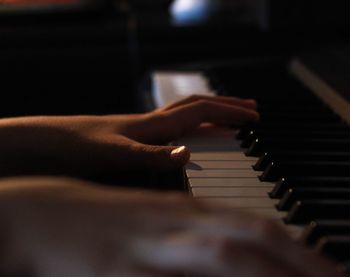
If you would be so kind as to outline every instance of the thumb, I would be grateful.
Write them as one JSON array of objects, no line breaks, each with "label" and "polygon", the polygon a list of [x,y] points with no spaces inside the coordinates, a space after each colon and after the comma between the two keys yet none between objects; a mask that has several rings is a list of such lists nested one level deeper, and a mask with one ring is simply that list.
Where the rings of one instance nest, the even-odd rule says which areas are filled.
[{"label": "thumb", "polygon": [[140,149],[136,150],[137,154],[140,165],[156,169],[169,170],[179,168],[183,166],[188,162],[190,157],[190,153],[188,149],[184,146],[164,146],[144,145],[140,145]]}]

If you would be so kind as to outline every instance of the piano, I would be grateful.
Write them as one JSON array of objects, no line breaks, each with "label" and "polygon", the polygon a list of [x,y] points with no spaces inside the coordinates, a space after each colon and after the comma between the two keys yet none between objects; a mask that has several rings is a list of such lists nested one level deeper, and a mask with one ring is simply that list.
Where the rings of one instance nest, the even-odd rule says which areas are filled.
[{"label": "piano", "polygon": [[[329,70],[325,65],[322,70],[314,70],[314,62],[319,63],[319,58],[305,59],[300,57],[292,59],[286,63],[262,62],[258,65],[235,66],[231,64],[204,66],[189,70],[180,69],[155,71],[151,74],[152,84],[151,94],[154,106],[160,107],[190,95],[194,92],[206,95],[233,95],[245,98],[256,98],[261,118],[260,124],[244,126],[240,129],[230,128],[202,128],[174,143],[181,145],[186,145],[192,152],[190,163],[184,169],[186,187],[190,194],[199,201],[227,204],[234,209],[247,211],[271,218],[283,226],[292,237],[327,255],[347,268],[350,263],[350,127],[350,105],[344,91],[340,91],[322,72],[330,72],[336,73],[336,69]],[[257,83],[261,89],[255,90]]]}]

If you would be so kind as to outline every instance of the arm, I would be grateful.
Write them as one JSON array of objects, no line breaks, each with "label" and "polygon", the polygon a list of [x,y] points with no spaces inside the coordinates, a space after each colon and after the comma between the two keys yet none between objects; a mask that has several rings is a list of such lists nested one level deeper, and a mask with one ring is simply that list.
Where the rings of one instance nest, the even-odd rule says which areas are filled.
[{"label": "arm", "polygon": [[196,128],[203,122],[209,122],[218,125],[241,125],[247,122],[253,122],[258,120],[255,101],[224,97],[209,98],[205,97],[191,97],[163,109],[146,114],[130,115],[91,116],[33,117],[5,119],[0,120],[0,176],[43,174],[60,174],[86,177],[103,174],[111,175],[132,169],[158,168],[160,170],[172,169],[183,166],[189,160],[189,152],[184,148],[182,152],[174,151],[177,147],[157,145],[155,144],[169,142]]},{"label": "arm", "polygon": [[202,203],[195,202],[180,194],[122,190],[101,187],[94,184],[71,179],[29,178],[1,180],[0,188],[0,220],[1,228],[0,241],[7,241],[6,248],[1,247],[0,275],[5,276],[10,272],[14,276],[108,276],[172,276],[186,272],[201,276],[211,274],[215,276],[283,276],[338,277],[343,275],[337,272],[335,265],[294,242],[274,223],[251,215],[238,212],[226,207],[209,206]]}]

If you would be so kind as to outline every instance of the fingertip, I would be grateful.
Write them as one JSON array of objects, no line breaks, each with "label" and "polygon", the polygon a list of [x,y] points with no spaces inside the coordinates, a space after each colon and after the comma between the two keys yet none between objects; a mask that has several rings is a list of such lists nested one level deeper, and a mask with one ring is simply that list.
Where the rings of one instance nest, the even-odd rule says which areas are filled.
[{"label": "fingertip", "polygon": [[190,152],[186,146],[180,146],[180,147],[173,149],[170,154],[172,160],[177,164],[181,166],[185,165],[188,162],[190,158]]},{"label": "fingertip", "polygon": [[247,99],[244,101],[249,104],[251,108],[256,109],[257,109],[257,107],[258,105],[256,100],[254,99]]},{"label": "fingertip", "polygon": [[255,119],[254,117],[254,122],[256,123],[260,122],[260,114],[257,112],[255,112],[254,115]]},{"label": "fingertip", "polygon": [[251,110],[245,108],[243,113],[242,111],[241,115],[240,119],[241,119],[243,124],[250,123],[259,123],[260,121],[260,115],[257,111]]}]

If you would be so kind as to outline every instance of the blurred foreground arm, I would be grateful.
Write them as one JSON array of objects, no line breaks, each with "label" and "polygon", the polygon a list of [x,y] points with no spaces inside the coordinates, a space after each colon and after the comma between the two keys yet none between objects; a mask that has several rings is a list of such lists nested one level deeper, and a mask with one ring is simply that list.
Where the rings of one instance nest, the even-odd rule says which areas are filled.
[{"label": "blurred foreground arm", "polygon": [[193,201],[182,195],[111,189],[72,179],[34,178],[1,180],[0,185],[0,272],[0,276],[169,276],[185,272],[202,275],[227,276],[295,276],[333,277],[342,276],[330,262],[305,249],[293,241],[274,223],[222,207],[209,206]]}]

